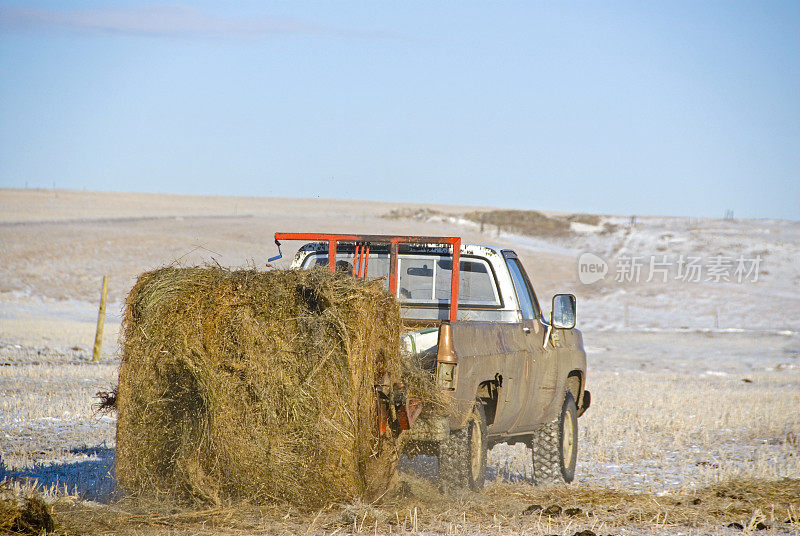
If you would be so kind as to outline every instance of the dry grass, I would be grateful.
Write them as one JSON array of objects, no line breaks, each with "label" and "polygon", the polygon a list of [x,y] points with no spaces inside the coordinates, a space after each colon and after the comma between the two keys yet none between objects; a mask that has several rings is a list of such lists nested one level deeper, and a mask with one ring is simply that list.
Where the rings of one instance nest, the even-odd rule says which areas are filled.
[{"label": "dry grass", "polygon": [[448,215],[440,211],[425,207],[419,208],[404,208],[394,209],[383,215],[384,218],[397,220],[406,219],[425,220],[431,218],[443,218],[448,216]]},{"label": "dry grass", "polygon": [[[671,491],[687,491],[733,479],[777,480],[785,477],[800,479],[800,410],[800,382],[794,375],[779,372],[751,374],[753,383],[744,383],[738,378],[696,375],[593,371],[590,386],[594,401],[592,407],[580,420],[578,481],[603,486],[621,486],[630,491],[660,493]],[[489,455],[490,466],[496,468],[499,476],[514,479],[531,478],[530,450],[521,445],[498,445]]]},{"label": "dry grass", "polygon": [[481,494],[465,494],[453,497],[442,497],[430,482],[410,478],[377,503],[355,502],[324,507],[314,512],[304,512],[290,506],[262,506],[217,507],[203,510],[186,510],[171,504],[124,501],[111,506],[90,506],[75,502],[63,501],[55,504],[58,527],[66,533],[117,534],[212,534],[256,533],[321,534],[343,533],[386,534],[396,533],[409,534],[429,532],[446,534],[569,534],[588,529],[600,534],[621,531],[655,531],[661,533],[690,530],[719,530],[735,522],[753,531],[759,522],[779,532],[800,530],[800,480],[785,479],[780,481],[732,480],[694,491],[659,496],[591,486],[537,487],[526,485],[492,484]]},{"label": "dry grass", "polygon": [[90,401],[99,389],[108,387],[114,383],[118,367],[118,363],[84,363],[41,363],[20,365],[14,364],[0,367],[0,386],[4,395],[0,399],[0,426],[45,419],[88,420],[94,416]]},{"label": "dry grass", "polygon": [[[573,235],[571,227],[572,222],[593,226],[599,226],[602,222],[600,215],[582,214],[577,214],[562,216],[549,216],[537,211],[525,210],[492,210],[490,211],[476,211],[465,214],[464,218],[478,224],[533,237],[549,237],[558,238],[569,237]],[[604,224],[604,232],[613,232],[614,226],[610,224]]]},{"label": "dry grass", "polygon": [[[418,528],[442,532],[572,534],[580,527],[593,528],[600,534],[639,533],[734,533],[724,526],[734,521],[754,529],[759,516],[771,516],[772,503],[720,497],[720,504],[738,511],[703,522],[705,503],[690,504],[698,494],[736,478],[746,488],[781,483],[783,477],[799,478],[797,440],[800,382],[797,369],[765,371],[764,367],[793,361],[798,354],[797,336],[780,347],[772,342],[775,337],[721,335],[704,343],[696,334],[630,334],[604,354],[590,354],[589,363],[594,405],[582,419],[578,482],[569,488],[570,499],[558,499],[560,505],[582,507],[594,489],[608,501],[592,509],[593,516],[552,518],[520,514],[531,504],[550,505],[549,491],[495,481],[479,496],[468,495],[446,505],[428,482],[409,479],[414,497],[380,505],[350,504],[307,515],[292,507],[245,507],[240,515],[227,508],[191,513],[155,505],[93,505],[64,498],[54,503],[55,512],[70,511],[59,526],[71,533],[95,534],[293,532],[352,532],[353,526],[372,533],[378,511],[380,532],[412,531],[415,505]],[[324,201],[258,200],[259,205],[243,205],[240,199],[212,200],[198,198],[179,205],[175,197],[75,194],[58,194],[24,207],[16,197],[2,214],[7,219],[173,216],[177,218],[110,223],[86,222],[0,226],[0,310],[0,340],[28,347],[22,356],[0,347],[3,363],[0,373],[0,451],[7,468],[53,463],[67,469],[86,456],[68,452],[83,445],[113,445],[113,420],[93,417],[94,393],[112,387],[118,362],[91,366],[68,359],[32,358],[40,346],[91,346],[101,274],[111,275],[111,301],[121,300],[140,272],[176,259],[192,264],[214,258],[224,265],[242,265],[254,258],[259,265],[274,250],[264,245],[264,230],[319,230],[343,225],[354,232],[462,235],[467,243],[489,242],[516,249],[533,275],[541,302],[575,276],[573,259],[530,250],[502,235],[496,238],[490,224],[482,235],[472,226],[455,225],[415,209],[399,220],[380,218],[395,206]],[[765,325],[764,317],[777,326],[791,325],[798,302],[765,288],[680,289],[680,314],[694,319],[707,304],[725,304],[721,326]],[[794,236],[770,225],[745,226],[730,240],[741,241],[747,252],[770,248],[770,275],[794,282],[793,261],[781,261],[780,248],[764,236],[794,245]],[[636,315],[645,309],[667,315],[651,325],[670,326],[672,302],[658,301],[676,289],[631,289],[632,325],[648,325]],[[500,476],[525,474],[530,452],[497,447],[490,455],[490,469]],[[622,310],[613,300],[582,300],[578,319],[621,324]],[[686,243],[709,253],[722,246],[716,229],[701,225],[702,240],[690,238]],[[605,357],[625,352],[642,357],[638,361],[610,363]],[[87,313],[72,321],[77,304],[40,297],[80,299]],[[586,344],[601,347],[609,335],[587,331]],[[676,521],[682,515],[695,516],[699,529],[688,529]],[[631,252],[654,253],[646,241],[630,243]],[[189,218],[198,214],[238,214],[238,219]],[[115,325],[106,324],[106,340],[114,354]],[[445,214],[464,214],[469,208],[433,207]],[[703,375],[706,370],[728,370],[728,378]],[[634,521],[624,521],[628,502],[635,507]],[[704,327],[714,325],[710,317],[701,319]],[[641,228],[662,224],[642,220]],[[782,530],[800,534],[796,524]]]},{"label": "dry grass", "polygon": [[491,211],[473,212],[465,214],[466,219],[508,231],[535,236],[566,236],[570,234],[570,222],[566,218],[556,217],[549,217],[537,211],[509,210],[495,210]]},{"label": "dry grass", "polygon": [[62,356],[59,363],[55,355],[50,355],[47,362],[29,362],[2,361],[0,368],[0,468],[0,480],[4,471],[34,471],[36,467],[86,460],[85,447],[104,444],[114,445],[114,424],[111,418],[98,416],[92,406],[96,402],[95,395],[99,390],[106,390],[117,382],[118,363],[82,361],[74,361],[71,356]]},{"label": "dry grass", "polygon": [[30,534],[35,535],[54,531],[54,524],[51,507],[37,491],[32,486],[25,486],[7,481],[0,481],[0,534]]},{"label": "dry grass", "polygon": [[[600,215],[578,214],[559,216],[550,216],[537,211],[529,210],[500,210],[472,211],[461,215],[443,212],[428,208],[401,208],[389,211],[382,217],[393,220],[413,220],[422,221],[435,220],[454,221],[461,218],[479,225],[482,231],[486,228],[499,230],[536,237],[563,238],[573,236],[571,226],[572,222],[593,226],[599,226],[602,222]],[[612,232],[616,228],[610,224],[604,224],[604,232]]]},{"label": "dry grass", "polygon": [[[800,445],[795,436],[800,428],[800,384],[796,374],[776,372],[749,373],[754,383],[744,383],[738,376],[728,377],[667,373],[643,374],[616,372],[594,372],[591,388],[597,402],[582,420],[581,459],[592,461],[590,465],[612,465],[641,471],[641,489],[655,491],[671,487],[706,485],[722,480],[736,478],[800,478]],[[653,468],[648,476],[647,467]]]},{"label": "dry grass", "polygon": [[[179,508],[126,503],[104,508],[68,501],[55,504],[56,513],[67,509],[72,533],[210,533],[307,532],[351,532],[355,516],[364,532],[373,532],[377,516],[380,532],[412,530],[413,506],[418,506],[417,528],[446,533],[554,533],[573,534],[579,527],[591,528],[599,534],[618,533],[620,527],[638,526],[644,532],[686,531],[684,522],[725,532],[728,523],[756,526],[759,518],[797,534],[799,526],[778,524],[789,506],[775,501],[781,493],[790,498],[800,477],[800,444],[795,436],[800,428],[800,377],[796,371],[775,366],[789,358],[797,340],[758,335],[746,346],[739,335],[680,335],[591,333],[586,339],[609,350],[590,356],[593,407],[580,419],[579,482],[561,491],[501,482],[503,477],[530,474],[530,453],[525,448],[497,446],[490,454],[490,467],[499,477],[480,495],[465,495],[450,504],[436,492],[434,482],[399,475],[410,483],[412,498],[388,497],[379,505],[367,506],[359,502],[323,509],[318,519],[291,506],[212,510],[217,514],[191,513]],[[73,434],[82,441],[102,442],[110,423],[91,418],[95,392],[112,384],[113,365],[64,364],[0,366],[0,388],[13,396],[0,398],[5,405],[3,432],[19,439],[2,443],[5,462],[17,447],[25,457],[11,456],[13,465],[61,457],[61,443],[51,440],[50,420],[38,421],[27,416],[54,415],[65,409],[79,417],[86,431]],[[593,515],[553,517],[520,514],[531,504],[546,506],[555,503],[565,508],[577,507]],[[728,371],[726,376],[703,374],[705,370]],[[745,492],[724,493],[725,487]],[[703,518],[713,509],[707,524]]]}]

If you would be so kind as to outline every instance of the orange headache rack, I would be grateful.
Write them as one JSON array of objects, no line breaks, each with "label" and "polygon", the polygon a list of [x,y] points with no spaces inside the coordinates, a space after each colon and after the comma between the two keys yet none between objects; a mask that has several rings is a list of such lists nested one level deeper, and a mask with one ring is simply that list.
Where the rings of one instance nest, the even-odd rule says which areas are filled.
[{"label": "orange headache rack", "polygon": [[352,276],[366,279],[369,258],[370,246],[376,244],[389,245],[390,260],[389,283],[389,291],[393,296],[397,297],[398,269],[398,253],[400,244],[427,244],[448,245],[452,246],[453,263],[452,264],[449,320],[454,323],[457,318],[460,267],[460,255],[461,241],[460,237],[376,235],[296,233],[275,233],[276,244],[281,240],[290,240],[320,242],[328,242],[328,262],[329,270],[333,273],[336,267],[336,256],[338,243],[353,243],[355,247]]}]

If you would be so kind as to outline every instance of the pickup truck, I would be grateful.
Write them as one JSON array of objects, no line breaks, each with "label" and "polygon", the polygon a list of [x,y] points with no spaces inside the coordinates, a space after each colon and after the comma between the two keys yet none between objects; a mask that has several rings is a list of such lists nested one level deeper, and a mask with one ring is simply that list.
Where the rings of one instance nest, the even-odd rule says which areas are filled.
[{"label": "pickup truck", "polygon": [[435,375],[438,387],[452,396],[454,410],[447,416],[421,411],[419,407],[406,416],[407,452],[438,456],[440,488],[446,492],[462,489],[480,490],[485,483],[487,449],[496,444],[522,442],[531,447],[535,483],[571,482],[574,478],[577,455],[577,420],[590,406],[590,393],[586,389],[586,359],[581,332],[575,329],[576,300],[572,294],[555,294],[550,315],[544,316],[526,271],[514,250],[478,245],[463,245],[458,237],[401,237],[381,235],[347,235],[275,233],[276,241],[280,250],[280,240],[317,240],[299,247],[291,268],[302,269],[324,266],[347,271],[362,278],[385,278],[386,287],[400,302],[403,321],[409,331],[402,338],[403,346]]}]

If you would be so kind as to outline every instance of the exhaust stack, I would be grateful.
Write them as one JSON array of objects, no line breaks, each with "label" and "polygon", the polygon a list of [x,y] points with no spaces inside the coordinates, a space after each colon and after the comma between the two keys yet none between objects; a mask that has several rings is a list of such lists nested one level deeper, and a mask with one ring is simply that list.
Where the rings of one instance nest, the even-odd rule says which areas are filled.
[{"label": "exhaust stack", "polygon": [[442,390],[455,390],[457,365],[458,358],[453,345],[452,332],[452,326],[450,322],[442,322],[439,329],[438,347],[437,356],[437,384]]}]

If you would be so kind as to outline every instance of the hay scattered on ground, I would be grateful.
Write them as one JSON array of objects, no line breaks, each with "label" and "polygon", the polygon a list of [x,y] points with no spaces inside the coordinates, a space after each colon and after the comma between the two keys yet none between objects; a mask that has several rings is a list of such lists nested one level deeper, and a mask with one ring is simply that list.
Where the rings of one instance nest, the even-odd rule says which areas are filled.
[{"label": "hay scattered on ground", "polygon": [[[565,511],[570,508],[579,508],[582,513],[571,520],[591,522],[597,520],[611,526],[642,526],[650,524],[701,526],[705,523],[726,525],[731,522],[739,522],[746,525],[754,519],[767,520],[771,523],[790,524],[800,522],[800,480],[786,478],[779,480],[745,479],[729,480],[696,490],[688,490],[660,495],[593,486],[558,486],[546,488],[530,488],[519,495],[525,502],[545,508],[552,505],[558,505]],[[569,515],[552,516],[564,521],[569,521]],[[536,516],[543,515],[537,510]]]},{"label": "hay scattered on ground", "polygon": [[52,532],[54,528],[54,522],[49,505],[37,493],[29,492],[20,497],[19,490],[14,487],[10,481],[0,482],[0,534],[33,534],[37,535]]},{"label": "hay scattered on ground", "polygon": [[365,282],[324,270],[259,272],[254,270],[229,271],[218,267],[166,268],[142,274],[127,298],[123,324],[122,359],[118,387],[117,480],[128,494],[164,495],[200,504],[220,505],[228,501],[287,502],[312,508],[359,497],[370,501],[384,492],[396,468],[399,441],[376,437],[375,384],[383,377],[401,381],[399,307],[379,281]]},{"label": "hay scattered on ground", "polygon": [[687,490],[668,494],[632,493],[617,489],[585,485],[537,487],[527,484],[490,483],[482,493],[466,493],[456,496],[442,496],[434,482],[401,473],[402,482],[376,503],[356,501],[310,512],[284,505],[219,507],[201,510],[188,510],[150,502],[125,500],[108,506],[67,503],[55,505],[60,524],[70,533],[143,535],[147,534],[204,535],[253,533],[288,534],[348,533],[381,534],[399,533],[476,534],[573,534],[587,529],[599,534],[642,533],[646,534],[735,533],[726,527],[740,525],[747,534],[754,534],[760,524],[772,530],[764,533],[795,534],[800,527],[800,480],[733,480],[696,490]]}]

